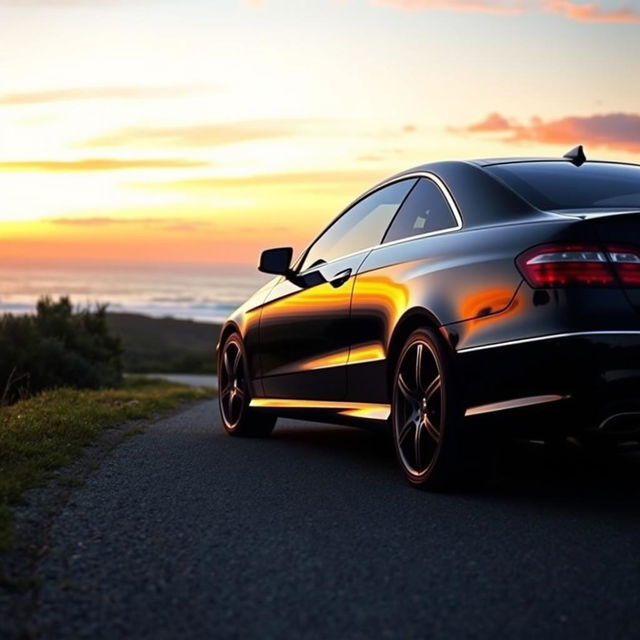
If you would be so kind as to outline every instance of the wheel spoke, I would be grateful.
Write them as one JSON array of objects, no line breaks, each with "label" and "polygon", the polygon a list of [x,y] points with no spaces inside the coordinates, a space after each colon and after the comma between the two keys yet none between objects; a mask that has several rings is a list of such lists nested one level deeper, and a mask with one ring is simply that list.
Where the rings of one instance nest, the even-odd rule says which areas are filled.
[{"label": "wheel spoke", "polygon": [[241,400],[244,400],[245,394],[245,390],[238,386],[235,391],[236,391],[235,395],[237,395],[235,396]]},{"label": "wheel spoke", "polygon": [[422,471],[422,463],[421,440],[421,434],[422,430],[419,424],[415,429],[414,447],[414,451],[415,469],[418,473]]},{"label": "wheel spoke", "polygon": [[232,402],[232,398],[231,394],[226,394],[228,395],[222,398],[222,403],[225,415],[227,419],[230,419],[231,414]]},{"label": "wheel spoke", "polygon": [[409,434],[414,427],[415,429],[415,422],[411,416],[405,423],[400,430],[398,436],[398,443],[401,445]]},{"label": "wheel spoke", "polygon": [[[238,416],[235,414],[240,412],[241,406],[241,400],[239,405],[238,403],[239,399],[237,395],[230,396],[229,411],[229,417],[233,423]],[[237,408],[237,413],[234,409],[234,403]]]},{"label": "wheel spoke", "polygon": [[417,401],[413,393],[409,387],[401,374],[398,377],[398,388],[405,399],[408,403],[415,407]]},{"label": "wheel spoke", "polygon": [[231,366],[229,361],[229,357],[228,350],[226,350],[223,355],[223,365],[224,371],[228,378],[232,377],[232,373]]},{"label": "wheel spoke", "polygon": [[430,383],[425,392],[425,398],[428,403],[435,393],[439,391],[441,387],[441,382],[440,375],[436,375],[433,381]]},{"label": "wheel spoke", "polygon": [[232,375],[236,376],[238,372],[239,365],[241,361],[242,357],[242,353],[241,353],[240,349],[238,349],[232,365]]},{"label": "wheel spoke", "polygon": [[423,350],[424,348],[422,343],[418,343],[416,351],[415,374],[415,380],[417,393],[420,395],[423,391],[422,378],[422,372]]},{"label": "wheel spoke", "polygon": [[231,384],[229,384],[223,388],[221,392],[221,396],[223,399],[231,393],[232,388]]},{"label": "wheel spoke", "polygon": [[435,443],[438,444],[440,440],[440,432],[427,416],[424,422],[425,428],[428,434]]}]

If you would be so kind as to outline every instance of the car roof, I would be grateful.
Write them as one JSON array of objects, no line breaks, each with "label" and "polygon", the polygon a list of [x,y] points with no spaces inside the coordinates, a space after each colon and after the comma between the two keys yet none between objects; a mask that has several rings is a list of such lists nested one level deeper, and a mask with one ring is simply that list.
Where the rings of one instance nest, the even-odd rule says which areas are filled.
[{"label": "car roof", "polygon": [[[548,157],[507,157],[503,158],[490,158],[469,160],[468,162],[481,167],[485,167],[502,164],[532,163],[533,162],[559,162],[572,163],[571,159],[566,158]],[[595,163],[602,164],[610,164],[627,165],[640,166],[630,162],[603,160],[592,159],[585,162],[585,164]]]},{"label": "car roof", "polygon": [[[406,173],[420,171],[436,171],[444,165],[452,165],[461,164],[474,165],[481,168],[504,164],[555,162],[571,163],[571,159],[559,157],[496,157],[494,158],[484,158],[464,160],[443,161],[423,164],[401,172]],[[639,164],[630,162],[592,159],[594,160],[587,160],[586,164],[598,163],[599,164],[609,164],[639,166]]]},{"label": "car roof", "polygon": [[[558,217],[555,213],[536,209],[520,195],[490,175],[489,167],[498,165],[524,163],[571,163],[571,159],[547,157],[513,157],[511,158],[493,158],[470,160],[455,160],[435,162],[412,167],[387,178],[373,187],[361,197],[387,183],[420,173],[433,173],[442,179],[448,187],[462,214],[466,226],[482,226],[494,223],[502,223],[506,220],[548,220],[550,216]],[[584,164],[606,164],[640,166],[632,163],[599,161],[591,160]]]},{"label": "car roof", "polygon": [[510,164],[530,162],[570,162],[570,160],[562,158],[544,157],[501,157],[499,158],[486,158],[469,160],[468,162],[481,167],[490,166],[498,164]]}]

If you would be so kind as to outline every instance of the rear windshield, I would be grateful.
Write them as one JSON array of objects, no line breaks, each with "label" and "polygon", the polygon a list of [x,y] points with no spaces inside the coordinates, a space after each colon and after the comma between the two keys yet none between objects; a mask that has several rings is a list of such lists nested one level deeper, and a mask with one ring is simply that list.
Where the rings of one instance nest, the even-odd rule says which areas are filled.
[{"label": "rear windshield", "polygon": [[640,166],[589,162],[577,167],[569,162],[527,162],[496,165],[486,167],[487,171],[504,182],[516,192],[537,208],[542,210],[593,209],[611,208],[622,209],[640,209]]}]

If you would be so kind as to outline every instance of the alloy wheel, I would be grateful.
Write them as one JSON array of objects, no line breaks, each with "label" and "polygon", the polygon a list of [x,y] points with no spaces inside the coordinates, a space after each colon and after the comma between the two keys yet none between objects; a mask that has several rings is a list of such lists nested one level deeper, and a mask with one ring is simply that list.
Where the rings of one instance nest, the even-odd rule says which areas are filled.
[{"label": "alloy wheel", "polygon": [[418,338],[406,347],[403,351],[396,375],[393,409],[393,425],[398,453],[402,463],[408,473],[417,478],[424,476],[434,462],[441,444],[444,415],[444,393],[441,368],[438,359],[431,346],[426,340]]},{"label": "alloy wheel", "polygon": [[221,366],[219,374],[220,390],[220,405],[224,419],[229,429],[235,428],[240,422],[244,411],[247,394],[247,388],[242,350],[239,344],[234,340],[229,340],[226,344],[220,362]]}]

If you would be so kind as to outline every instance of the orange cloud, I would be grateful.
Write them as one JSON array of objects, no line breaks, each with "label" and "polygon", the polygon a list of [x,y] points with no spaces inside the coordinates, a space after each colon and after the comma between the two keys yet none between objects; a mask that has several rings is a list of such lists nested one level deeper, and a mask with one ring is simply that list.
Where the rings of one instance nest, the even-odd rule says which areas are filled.
[{"label": "orange cloud", "polygon": [[500,14],[515,14],[522,13],[525,9],[524,3],[520,0],[372,0],[372,4],[411,11],[428,10],[447,10],[461,12],[478,12]]},{"label": "orange cloud", "polygon": [[133,226],[151,226],[163,228],[169,230],[176,230],[193,231],[199,229],[204,229],[212,227],[209,221],[182,219],[169,219],[161,217],[154,217],[128,218],[104,216],[97,216],[95,217],[64,217],[47,219],[48,222],[57,225],[81,227],[98,227],[118,225]]},{"label": "orange cloud", "polygon": [[171,127],[133,127],[120,129],[108,134],[87,140],[79,146],[85,147],[140,146],[204,147],[218,146],[248,141],[272,138],[287,137],[293,135],[304,121],[271,120],[205,124]]},{"label": "orange cloud", "polygon": [[145,188],[163,190],[203,190],[225,188],[231,188],[235,189],[248,187],[275,186],[285,189],[294,186],[311,186],[316,185],[324,187],[358,183],[369,186],[385,177],[379,171],[357,170],[329,171],[285,172],[265,174],[257,174],[245,176],[209,177],[157,182],[134,183],[130,185]]},{"label": "orange cloud", "polygon": [[470,125],[466,129],[469,133],[503,131],[511,129],[512,126],[508,120],[498,113],[495,112],[490,114],[483,120],[477,123]]},{"label": "orange cloud", "polygon": [[120,87],[89,87],[15,93],[0,94],[0,105],[5,106],[27,105],[56,102],[117,99],[151,99],[179,97],[196,93],[204,93],[212,91],[213,87],[184,86],[180,87],[149,87],[124,86]]},{"label": "orange cloud", "polygon": [[179,159],[121,159],[99,158],[80,159],[82,160],[64,161],[41,160],[31,161],[8,161],[0,162],[0,171],[34,171],[57,172],[93,171],[106,171],[131,169],[186,168],[208,166],[206,162]]},{"label": "orange cloud", "polygon": [[581,143],[597,147],[605,147],[630,152],[640,152],[640,114],[615,113],[586,116],[571,116],[555,120],[545,121],[538,117],[533,117],[528,124],[520,124],[496,113],[488,115],[484,120],[461,129],[449,129],[454,132],[473,134],[488,132],[506,134],[500,141],[511,143],[536,142],[536,143],[566,145]]},{"label": "orange cloud", "polygon": [[597,2],[580,3],[570,0],[547,0],[544,4],[544,10],[548,12],[560,14],[567,18],[575,21],[586,22],[625,23],[640,23],[640,12],[627,6],[616,9],[602,9]]},{"label": "orange cloud", "polygon": [[371,4],[410,11],[429,10],[446,10],[450,11],[513,15],[534,11],[556,14],[571,20],[583,22],[612,23],[640,23],[640,12],[626,5],[615,9],[604,9],[599,2],[581,2],[574,0],[370,0]]}]

